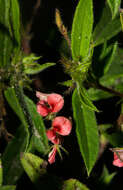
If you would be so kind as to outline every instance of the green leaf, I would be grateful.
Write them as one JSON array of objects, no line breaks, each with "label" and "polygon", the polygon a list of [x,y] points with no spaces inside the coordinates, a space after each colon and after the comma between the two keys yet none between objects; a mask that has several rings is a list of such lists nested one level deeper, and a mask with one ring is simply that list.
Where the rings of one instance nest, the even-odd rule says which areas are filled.
[{"label": "green leaf", "polygon": [[121,9],[120,15],[120,19],[122,30],[123,32],[123,10]]},{"label": "green leaf", "polygon": [[11,6],[10,6],[11,1],[5,0],[0,0],[0,67],[3,67],[7,65],[10,65],[10,58],[12,51],[13,46],[12,37],[10,31],[11,31],[10,18],[10,10]]},{"label": "green leaf", "polygon": [[117,48],[118,46],[117,41],[113,46],[111,50],[112,50],[111,53],[111,54],[107,60],[106,59],[106,63],[104,69],[104,74],[107,73],[108,69],[109,71],[110,66],[113,61],[115,57],[117,52]]},{"label": "green leaf", "polygon": [[72,56],[74,61],[79,61],[84,58],[88,56],[90,48],[90,44],[92,31],[93,23],[93,9],[92,0],[80,0],[77,6],[74,17],[72,27],[71,40]]},{"label": "green leaf", "polygon": [[[5,91],[5,96],[8,102],[12,108],[18,116],[25,127],[27,129],[29,128],[31,133],[33,134],[33,142],[35,146],[36,149],[40,152],[44,154],[48,151],[48,140],[47,140],[45,128],[42,118],[37,112],[35,104],[28,98],[22,94],[23,96],[21,97],[20,95],[21,95],[21,91],[19,91],[17,90],[19,89],[9,88]],[[20,92],[20,94],[19,94],[18,93]],[[23,97],[23,101],[22,99]]]},{"label": "green leaf", "polygon": [[76,133],[80,150],[86,166],[88,174],[89,175],[96,161],[98,155],[99,147],[99,139],[97,125],[95,116],[94,111],[90,110],[87,106],[83,106],[81,102],[80,98],[76,89],[75,90],[72,98],[73,114],[76,124]]},{"label": "green leaf", "polygon": [[22,175],[23,169],[20,162],[20,156],[21,152],[25,152],[27,149],[29,139],[29,135],[25,129],[25,127],[24,126],[20,126],[17,130],[17,132],[15,136],[8,144],[2,157],[3,171],[3,184],[6,185],[12,185],[16,184],[17,181],[20,177]]},{"label": "green leaf", "polygon": [[[110,65],[110,66],[107,73],[103,76],[100,78],[100,82],[101,84],[106,86],[111,85],[114,83],[115,85],[115,80],[118,79],[118,81],[120,77],[123,77],[123,56],[122,58],[123,51],[122,49],[118,49],[115,54],[111,64]],[[118,84],[117,82],[116,84]]]},{"label": "green leaf", "polygon": [[19,8],[18,1],[16,0],[0,0],[0,53],[0,67],[5,67],[10,65],[11,57],[13,55],[15,48],[16,50],[18,49],[19,51],[20,45],[20,21]]},{"label": "green leaf", "polygon": [[90,99],[86,90],[80,83],[77,83],[77,89],[81,104],[91,110],[99,112],[98,111],[98,110],[94,105]]},{"label": "green leaf", "polygon": [[24,66],[24,71],[26,74],[30,74],[31,75],[36,74],[40,72],[41,72],[49,67],[50,67],[55,65],[55,63],[49,63],[41,64],[43,65],[38,64],[37,60],[41,59],[40,58],[38,55],[38,57],[34,54],[33,53],[31,54],[30,55],[23,58],[22,62]]},{"label": "green leaf", "polygon": [[123,145],[123,140],[122,142],[123,137],[123,133],[119,132],[114,133],[110,134],[109,134],[105,132],[104,134],[103,134],[106,139],[107,139],[109,143],[115,147],[122,147]]},{"label": "green leaf", "polygon": [[44,163],[44,160],[37,156],[33,154],[29,153],[23,153],[21,156],[21,163],[25,171],[29,177],[32,182],[35,183],[36,183],[39,178],[46,173],[46,169],[42,167]]},{"label": "green leaf", "polygon": [[20,42],[21,44],[20,37],[20,13],[18,0],[11,0],[11,12],[10,17],[11,15],[12,30],[15,42],[15,49],[18,51],[20,48]]},{"label": "green leaf", "polygon": [[[102,186],[103,184],[103,187],[108,185],[110,184],[116,174],[116,172],[114,172],[110,174],[107,168],[105,167],[107,166],[104,166],[102,174],[99,180],[99,186]],[[103,188],[105,189],[107,187]]]},{"label": "green leaf", "polygon": [[3,179],[3,173],[2,162],[0,158],[0,187],[2,185]]},{"label": "green leaf", "polygon": [[36,105],[34,104],[32,100],[31,100],[27,97],[25,95],[25,101],[27,105],[30,115],[32,119],[33,125],[33,142],[36,149],[41,153],[46,154],[48,150],[49,146],[48,145],[48,140],[46,134],[46,132],[42,117],[39,114],[36,109]]},{"label": "green leaf", "polygon": [[113,21],[111,15],[110,10],[107,5],[106,7],[104,7],[102,15],[99,22],[96,26],[93,33],[93,42],[94,40],[93,45],[96,46],[97,46],[105,42],[105,41],[110,39],[116,35],[121,31],[121,26],[119,17],[116,17]]},{"label": "green leaf", "polygon": [[16,188],[16,186],[12,185],[4,185],[6,186],[2,186],[1,185],[0,190],[15,190]]},{"label": "green leaf", "polygon": [[61,190],[89,190],[84,184],[79,182],[78,180],[74,179],[71,179],[64,181],[63,185],[63,189]]},{"label": "green leaf", "polygon": [[110,185],[112,181],[116,174],[116,172],[110,173],[109,172],[105,165],[104,166],[101,176],[98,181],[97,184],[98,182],[97,187],[97,189],[103,190],[108,189],[110,189]]},{"label": "green leaf", "polygon": [[112,14],[112,18],[113,20],[116,16],[119,10],[120,4],[121,4],[121,0],[107,0],[107,2],[111,10]]},{"label": "green leaf", "polygon": [[98,127],[101,134],[104,133],[109,129],[113,127],[113,125],[111,124],[100,124]]},{"label": "green leaf", "polygon": [[23,110],[21,106],[17,96],[15,92],[15,88],[8,88],[4,93],[7,100],[9,104],[14,111],[17,115],[25,127],[28,128],[28,124],[26,120],[25,115],[24,116]]},{"label": "green leaf", "polygon": [[50,67],[55,65],[55,63],[46,63],[41,65],[37,63],[36,62],[33,66],[29,65],[25,67],[24,72],[27,74],[33,75],[34,74],[39,74],[37,73],[41,72],[46,69]]},{"label": "green leaf", "polygon": [[88,94],[88,95],[92,101],[97,101],[102,99],[106,99],[111,97],[114,95],[112,94],[99,89],[89,88],[88,92],[87,90]]},{"label": "green leaf", "polygon": [[106,55],[107,57],[110,52],[112,48],[112,45],[108,45],[107,41],[104,41],[103,45],[102,43],[102,48],[101,52],[99,56],[99,60],[102,60],[106,57]]},{"label": "green leaf", "polygon": [[[95,61],[93,62],[93,66],[92,64],[94,74],[98,79],[104,76],[110,69],[110,67],[113,62],[116,58],[118,51],[118,44],[116,41],[113,45],[111,44],[108,45],[107,41],[103,44],[102,49],[100,55],[98,56],[95,56]],[[97,49],[97,53],[99,51],[97,47],[96,51]],[[96,53],[94,54],[96,55]]]},{"label": "green leaf", "polygon": [[58,83],[60,84],[67,87],[72,87],[73,85],[73,80],[68,80],[66,81]]}]

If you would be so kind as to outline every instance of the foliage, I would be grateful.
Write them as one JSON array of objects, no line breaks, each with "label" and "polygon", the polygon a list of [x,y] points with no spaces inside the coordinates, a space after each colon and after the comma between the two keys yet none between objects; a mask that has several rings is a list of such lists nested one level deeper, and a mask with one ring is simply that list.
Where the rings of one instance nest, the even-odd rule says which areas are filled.
[{"label": "foliage", "polygon": [[[23,184],[23,176],[26,175],[27,179],[34,189],[75,190],[87,190],[92,188],[90,181],[94,181],[95,189],[110,189],[117,173],[111,170],[107,165],[108,154],[105,161],[101,162],[105,151],[110,152],[106,147],[116,147],[110,150],[115,151],[114,160],[118,162],[120,168],[123,164],[122,154],[123,140],[123,106],[122,102],[123,94],[123,55],[122,40],[119,34],[122,34],[123,24],[123,11],[120,7],[122,3],[121,0],[108,0],[102,4],[99,13],[93,0],[82,0],[76,1],[75,10],[73,13],[73,21],[69,18],[70,28],[61,17],[65,14],[57,9],[54,12],[57,29],[54,25],[54,20],[51,28],[44,32],[45,24],[45,19],[38,17],[38,22],[43,22],[35,25],[37,14],[39,9],[44,11],[49,11],[47,15],[50,17],[49,13],[52,9],[50,5],[48,9],[43,9],[44,3],[39,0],[32,5],[18,0],[0,0],[0,140],[5,145],[1,148],[0,171],[0,190],[10,190],[26,188]],[[67,150],[73,151],[65,157],[70,160],[69,164],[72,164],[69,169],[70,175],[66,178],[67,172],[61,173],[59,168],[64,162],[64,155],[62,151],[68,153]],[[81,169],[81,175],[75,179],[71,172],[75,165]],[[32,48],[36,37],[45,41],[45,45],[36,40],[36,50]],[[107,103],[115,99],[114,108],[108,108]],[[26,6],[32,9],[27,17],[25,16],[27,12]],[[69,118],[62,116],[57,117],[60,111],[62,114],[66,114]],[[118,117],[109,119],[112,112]],[[103,118],[101,114],[107,114],[108,121]],[[59,162],[56,153],[60,155],[62,162]],[[95,173],[100,164],[99,176]],[[68,146],[63,147],[63,137]],[[60,91],[64,96],[58,94],[52,91]],[[64,77],[62,81],[56,78],[61,76]],[[103,111],[106,102],[106,108],[109,112]],[[80,164],[77,158],[81,157]],[[57,176],[57,167],[60,174]],[[35,32],[37,26],[38,36]],[[65,108],[61,111],[64,104]],[[55,79],[54,84],[50,86]],[[47,91],[44,93],[38,91]],[[36,98],[39,98],[36,104]],[[22,187],[19,186],[22,181]],[[66,15],[69,15],[69,10]],[[59,36],[57,41],[57,34]],[[61,36],[57,33],[61,33]]]}]

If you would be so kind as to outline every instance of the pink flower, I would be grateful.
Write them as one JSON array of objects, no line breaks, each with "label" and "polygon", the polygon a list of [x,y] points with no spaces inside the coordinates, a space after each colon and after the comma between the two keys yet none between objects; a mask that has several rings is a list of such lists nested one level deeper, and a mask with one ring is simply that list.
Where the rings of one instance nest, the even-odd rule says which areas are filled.
[{"label": "pink flower", "polygon": [[47,134],[48,139],[54,144],[53,147],[52,151],[50,152],[48,158],[49,156],[48,162],[51,164],[55,162],[55,158],[57,151],[58,148],[61,143],[60,135],[65,136],[70,134],[72,128],[72,124],[71,123],[67,118],[60,116],[58,117],[57,117],[53,120],[52,124],[52,128],[47,130],[46,134]]},{"label": "pink flower", "polygon": [[114,158],[113,165],[119,167],[123,167],[123,161],[120,160],[115,152],[114,153]]},{"label": "pink flower", "polygon": [[57,151],[57,149],[55,145],[50,153],[49,152],[48,158],[48,162],[51,164],[55,162],[55,158]]},{"label": "pink flower", "polygon": [[47,130],[46,134],[49,140],[54,144],[60,144],[60,138],[56,133],[54,130],[55,129],[51,129]]},{"label": "pink flower", "polygon": [[64,100],[62,96],[58,94],[54,93],[49,94],[45,94],[37,91],[36,94],[36,95],[40,100],[37,104],[37,111],[40,115],[45,116],[46,116],[50,113],[55,113],[61,110],[64,104]]},{"label": "pink flower", "polygon": [[53,121],[52,126],[54,131],[59,134],[65,136],[70,134],[72,128],[72,124],[71,124],[70,120],[69,120],[66,118],[62,116],[60,116],[56,117]]}]

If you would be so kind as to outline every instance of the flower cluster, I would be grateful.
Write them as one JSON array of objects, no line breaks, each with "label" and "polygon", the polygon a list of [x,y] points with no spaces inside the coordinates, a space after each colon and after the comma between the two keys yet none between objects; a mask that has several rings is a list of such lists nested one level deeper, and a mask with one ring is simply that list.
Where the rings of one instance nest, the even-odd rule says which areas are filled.
[{"label": "flower cluster", "polygon": [[[61,144],[61,136],[65,136],[70,134],[72,128],[72,124],[71,124],[70,120],[65,117],[61,116],[58,116],[53,119],[51,128],[47,130],[46,134],[47,134],[48,139],[54,144],[53,147],[52,151],[49,154],[48,158],[48,162],[51,164],[55,162],[55,157],[60,144]],[[37,111],[40,115],[44,117],[47,116],[51,115],[55,113],[56,113],[61,110],[64,104],[64,100],[62,96],[58,94],[54,93],[49,94],[45,94],[40,92],[36,92],[36,96],[39,98],[39,102],[37,104]]]}]

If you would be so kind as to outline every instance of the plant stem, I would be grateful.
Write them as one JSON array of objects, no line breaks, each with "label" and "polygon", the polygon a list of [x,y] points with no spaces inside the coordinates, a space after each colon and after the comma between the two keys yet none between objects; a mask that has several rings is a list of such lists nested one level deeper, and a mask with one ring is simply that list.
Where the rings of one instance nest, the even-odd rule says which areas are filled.
[{"label": "plant stem", "polygon": [[104,86],[100,84],[97,84],[96,88],[97,86],[97,88],[110,93],[116,95],[114,96],[118,96],[122,98],[123,98],[123,93],[121,93],[117,91],[110,88]]},{"label": "plant stem", "polygon": [[94,83],[90,82],[87,82],[87,84],[91,87],[96,88],[94,89],[99,89],[114,95],[119,97],[123,98],[123,93],[120,93],[120,92],[110,88],[102,85],[98,82],[92,82]]}]

